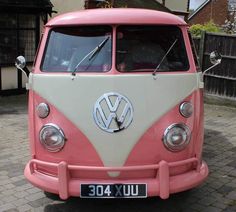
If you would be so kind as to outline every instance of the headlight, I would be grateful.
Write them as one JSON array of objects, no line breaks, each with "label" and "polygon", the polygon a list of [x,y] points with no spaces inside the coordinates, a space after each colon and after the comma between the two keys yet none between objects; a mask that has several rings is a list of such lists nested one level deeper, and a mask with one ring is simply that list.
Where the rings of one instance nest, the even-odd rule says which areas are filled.
[{"label": "headlight", "polygon": [[50,110],[49,106],[45,103],[41,103],[37,106],[36,110],[36,114],[37,112],[38,117],[42,118],[46,118],[49,114]]},{"label": "headlight", "polygon": [[40,141],[43,146],[50,152],[57,152],[61,150],[64,147],[65,143],[65,136],[63,132],[57,125],[51,124],[45,124],[40,131]]},{"label": "headlight", "polygon": [[181,115],[185,117],[185,118],[189,118],[192,114],[193,112],[193,108],[192,103],[188,102],[183,102],[180,106],[180,111]]},{"label": "headlight", "polygon": [[165,130],[163,140],[165,147],[169,150],[175,152],[183,150],[189,143],[191,138],[191,133],[189,129],[186,125],[182,124],[174,124],[170,126]]}]

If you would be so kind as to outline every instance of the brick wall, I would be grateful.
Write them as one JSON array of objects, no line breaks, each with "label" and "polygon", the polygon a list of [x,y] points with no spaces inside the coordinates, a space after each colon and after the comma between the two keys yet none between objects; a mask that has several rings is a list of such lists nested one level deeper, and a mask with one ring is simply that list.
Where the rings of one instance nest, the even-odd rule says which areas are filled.
[{"label": "brick wall", "polygon": [[214,23],[215,23],[218,25],[223,25],[228,17],[228,0],[214,0],[210,2],[188,21],[190,25],[195,24],[203,24],[211,20],[212,19]]}]

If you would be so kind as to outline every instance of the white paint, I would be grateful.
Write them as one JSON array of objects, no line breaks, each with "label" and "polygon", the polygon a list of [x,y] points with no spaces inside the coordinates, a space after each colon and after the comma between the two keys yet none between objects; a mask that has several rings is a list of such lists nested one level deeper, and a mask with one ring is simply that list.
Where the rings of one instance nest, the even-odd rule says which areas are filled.
[{"label": "white paint", "polygon": [[[87,137],[93,145],[101,158],[105,166],[123,166],[129,154],[140,138],[155,122],[182,100],[198,88],[199,82],[199,74],[171,74],[157,74],[156,81],[151,74],[115,75],[83,75],[77,74],[75,79],[71,81],[71,75],[53,74],[31,74],[32,89],[42,97],[52,104],[82,131]],[[133,105],[134,111],[134,116],[133,121],[127,129],[117,133],[107,133],[100,129],[95,123],[93,119],[93,107],[98,98],[105,93],[116,92],[127,97]]]},{"label": "white paint", "polygon": [[[26,74],[22,73],[22,87],[25,88],[26,88],[26,84],[28,83],[28,78],[24,75]],[[27,66],[27,68],[31,71],[32,70],[32,66]]]}]

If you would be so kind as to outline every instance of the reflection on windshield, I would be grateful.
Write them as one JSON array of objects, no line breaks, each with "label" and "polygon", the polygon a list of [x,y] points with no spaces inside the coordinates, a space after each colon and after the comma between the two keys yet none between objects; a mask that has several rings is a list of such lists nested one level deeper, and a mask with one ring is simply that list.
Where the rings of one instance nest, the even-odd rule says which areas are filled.
[{"label": "reflection on windshield", "polygon": [[[112,28],[108,26],[88,26],[90,27],[83,26],[85,27],[69,28],[57,28],[51,31],[50,36],[47,47],[44,57],[43,62],[41,67],[42,71],[53,72],[72,72],[76,69],[76,72],[103,72],[111,70],[111,53],[112,55],[111,46],[111,39],[108,39],[104,44],[102,48],[90,60],[90,57],[87,57],[83,60],[83,58],[97,47],[101,43],[108,37],[111,37]],[[82,60],[84,61],[77,67],[76,67]]]},{"label": "reflection on windshield", "polygon": [[[161,67],[157,71],[185,71],[189,69],[189,65],[184,43],[181,31],[178,27],[172,26],[120,26],[117,30],[117,45],[116,66],[118,70],[122,72],[140,71],[149,71],[153,72],[160,63],[161,62]],[[171,50],[162,62],[161,61],[172,44],[176,41],[174,40],[178,40]]]}]

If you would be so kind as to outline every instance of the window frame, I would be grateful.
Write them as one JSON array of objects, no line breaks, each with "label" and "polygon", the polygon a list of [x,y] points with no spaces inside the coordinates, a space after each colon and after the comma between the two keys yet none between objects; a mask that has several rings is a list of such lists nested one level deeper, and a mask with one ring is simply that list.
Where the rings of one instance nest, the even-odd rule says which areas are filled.
[{"label": "window frame", "polygon": [[[37,48],[37,46],[39,39],[39,31],[40,19],[39,15],[31,13],[8,13],[4,12],[0,14],[1,15],[11,15],[16,17],[16,25],[13,27],[4,27],[0,26],[0,33],[3,32],[9,31],[14,32],[14,33],[16,37],[15,55],[12,54],[11,56],[9,53],[9,59],[0,61],[0,65],[1,67],[5,67],[14,65],[15,59],[21,52],[20,49],[21,37],[20,35],[21,31],[33,31],[34,33],[34,41],[36,42],[28,42],[33,46],[34,44],[34,55],[32,55],[32,60],[28,60],[27,63],[32,64],[33,64],[34,59]],[[35,17],[35,20],[34,27],[21,27],[20,20],[20,16],[22,15],[30,15]],[[10,49],[12,46],[8,45],[10,46],[7,47],[5,47]],[[6,32],[6,36],[8,36],[7,34]]]},{"label": "window frame", "polygon": [[195,66],[197,70],[197,72],[201,72],[201,68],[198,53],[197,55],[197,51],[194,41],[194,39],[190,31],[188,31],[188,36],[191,47],[192,52]]}]

